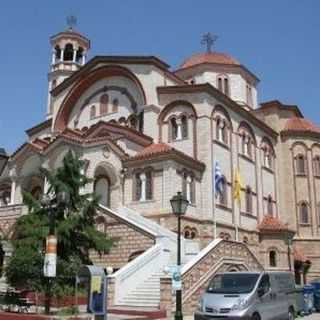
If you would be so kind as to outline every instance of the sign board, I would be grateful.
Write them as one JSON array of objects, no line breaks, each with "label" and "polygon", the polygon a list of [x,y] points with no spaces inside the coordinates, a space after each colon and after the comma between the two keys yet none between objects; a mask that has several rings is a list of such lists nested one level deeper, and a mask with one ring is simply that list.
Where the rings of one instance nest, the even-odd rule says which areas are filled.
[{"label": "sign board", "polygon": [[172,289],[176,291],[182,289],[181,272],[181,266],[180,266],[177,265],[172,268]]},{"label": "sign board", "polygon": [[45,277],[56,277],[56,273],[57,253],[56,249],[57,247],[57,238],[53,235],[49,235],[46,240],[46,251],[44,261],[43,272]]}]

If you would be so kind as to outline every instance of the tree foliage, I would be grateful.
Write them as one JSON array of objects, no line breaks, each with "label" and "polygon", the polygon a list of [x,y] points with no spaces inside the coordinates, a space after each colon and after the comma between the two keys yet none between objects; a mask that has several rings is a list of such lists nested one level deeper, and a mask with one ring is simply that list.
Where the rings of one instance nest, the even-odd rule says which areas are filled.
[{"label": "tree foliage", "polygon": [[[49,186],[47,194],[51,199],[52,204],[58,204],[58,195],[65,192],[71,197],[65,207],[57,205],[54,211],[54,229],[58,240],[57,251],[57,278],[54,285],[57,292],[74,283],[74,278],[82,264],[91,264],[90,251],[95,250],[101,254],[108,252],[112,244],[112,239],[106,237],[106,235],[95,228],[95,221],[99,199],[94,194],[82,192],[91,181],[81,172],[85,165],[84,161],[80,160],[69,151],[64,158],[62,166],[53,172],[42,168],[42,175],[47,179]],[[43,206],[41,202],[28,193],[24,193],[24,202],[28,207],[28,214],[19,218],[15,224],[13,244],[14,251],[6,270],[6,277],[11,286],[39,291],[45,289],[46,281],[43,275],[43,267],[45,251],[45,240],[49,232],[50,221],[48,208]]]}]

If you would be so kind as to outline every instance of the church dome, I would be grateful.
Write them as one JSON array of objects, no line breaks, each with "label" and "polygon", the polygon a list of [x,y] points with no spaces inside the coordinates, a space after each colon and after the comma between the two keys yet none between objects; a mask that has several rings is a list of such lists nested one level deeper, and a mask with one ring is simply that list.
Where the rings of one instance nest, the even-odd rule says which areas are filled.
[{"label": "church dome", "polygon": [[294,117],[287,120],[285,126],[284,131],[288,131],[305,132],[311,132],[320,133],[320,128],[308,120],[303,118]]},{"label": "church dome", "polygon": [[188,68],[191,67],[202,64],[207,63],[227,65],[237,65],[237,66],[241,65],[239,61],[229,55],[224,53],[214,52],[207,52],[203,53],[199,53],[195,54],[188,58],[181,64],[180,69]]}]

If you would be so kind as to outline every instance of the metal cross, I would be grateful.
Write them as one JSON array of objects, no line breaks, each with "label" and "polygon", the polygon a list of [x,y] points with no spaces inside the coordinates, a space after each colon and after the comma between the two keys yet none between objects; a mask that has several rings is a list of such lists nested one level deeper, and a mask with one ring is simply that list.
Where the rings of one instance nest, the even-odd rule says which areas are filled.
[{"label": "metal cross", "polygon": [[202,37],[201,44],[207,46],[207,52],[210,53],[212,48],[214,45],[214,44],[218,38],[219,37],[209,32],[207,33],[205,33]]},{"label": "metal cross", "polygon": [[77,20],[76,16],[72,15],[68,15],[70,16],[67,16],[66,20],[70,30],[74,30],[73,29],[77,24]]}]

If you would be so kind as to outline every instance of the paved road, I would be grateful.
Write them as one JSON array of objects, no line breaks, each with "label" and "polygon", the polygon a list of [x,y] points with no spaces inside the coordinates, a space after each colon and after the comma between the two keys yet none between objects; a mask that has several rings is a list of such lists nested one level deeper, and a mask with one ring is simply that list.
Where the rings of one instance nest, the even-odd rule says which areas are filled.
[{"label": "paved road", "polygon": [[320,313],[315,313],[313,314],[308,316],[300,317],[296,318],[298,319],[301,320],[299,319],[304,320],[320,320]]}]

